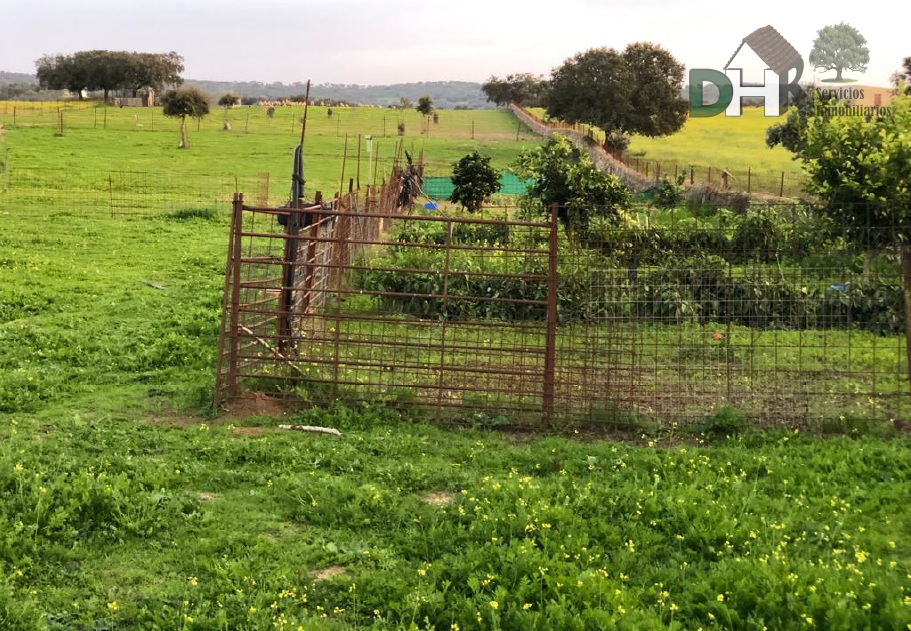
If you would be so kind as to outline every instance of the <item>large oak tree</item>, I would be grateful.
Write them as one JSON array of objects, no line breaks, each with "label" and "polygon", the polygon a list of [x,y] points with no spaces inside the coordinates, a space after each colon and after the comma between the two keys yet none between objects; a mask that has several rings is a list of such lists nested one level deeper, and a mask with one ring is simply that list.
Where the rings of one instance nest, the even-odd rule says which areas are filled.
[{"label": "large oak tree", "polygon": [[681,95],[685,67],[663,48],[652,43],[633,43],[621,53],[611,48],[597,48],[576,54],[553,71],[546,100],[547,114],[571,123],[584,123],[599,127],[606,132],[605,148],[612,150],[625,149],[629,134],[660,136],[673,133],[681,128],[686,120],[688,103]]},{"label": "large oak tree", "polygon": [[66,89],[76,93],[82,98],[82,90],[102,90],[106,101],[111,91],[128,89],[135,96],[139,89],[150,88],[160,92],[167,86],[180,85],[183,81],[180,75],[184,69],[182,57],[175,52],[163,53],[150,53],[98,50],[78,51],[71,55],[44,56],[36,61],[39,86],[50,89]]}]

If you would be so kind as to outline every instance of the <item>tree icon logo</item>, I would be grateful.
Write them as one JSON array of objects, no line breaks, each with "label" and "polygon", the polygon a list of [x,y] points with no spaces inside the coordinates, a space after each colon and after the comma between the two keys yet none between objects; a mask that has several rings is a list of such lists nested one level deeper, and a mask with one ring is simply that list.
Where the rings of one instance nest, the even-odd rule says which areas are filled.
[{"label": "tree icon logo", "polygon": [[869,60],[869,50],[866,45],[867,41],[860,32],[848,24],[842,22],[836,25],[826,26],[817,32],[818,36],[814,41],[814,45],[809,57],[809,62],[815,69],[825,71],[836,70],[836,77],[823,82],[846,82],[855,80],[843,78],[843,70],[862,73],[866,71]]}]

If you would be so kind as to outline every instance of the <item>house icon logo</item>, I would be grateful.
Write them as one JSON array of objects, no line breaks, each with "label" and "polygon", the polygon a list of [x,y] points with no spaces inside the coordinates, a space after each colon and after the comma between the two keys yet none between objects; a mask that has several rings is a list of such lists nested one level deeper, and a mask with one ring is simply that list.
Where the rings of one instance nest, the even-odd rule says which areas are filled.
[{"label": "house icon logo", "polygon": [[[788,107],[792,95],[796,98],[804,93],[798,83],[804,70],[804,61],[796,49],[772,26],[768,25],[756,30],[744,38],[724,67],[724,72],[711,69],[692,69],[689,73],[690,94],[689,111],[691,117],[710,117],[725,111],[726,116],[741,116],[741,97],[763,97],[766,116],[777,116]],[[746,44],[766,66],[763,85],[744,84],[742,80],[742,69],[729,67]],[[711,83],[718,89],[719,99],[712,104],[704,104],[704,83]],[[792,70],[794,77],[789,80]]]}]

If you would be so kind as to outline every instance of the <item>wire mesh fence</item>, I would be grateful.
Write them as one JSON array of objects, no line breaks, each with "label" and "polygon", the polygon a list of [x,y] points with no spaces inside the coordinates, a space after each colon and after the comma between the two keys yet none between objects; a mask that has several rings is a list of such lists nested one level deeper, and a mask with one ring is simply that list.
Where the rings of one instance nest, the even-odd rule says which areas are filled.
[{"label": "wire mesh fence", "polygon": [[626,165],[648,180],[659,182],[664,178],[675,180],[679,177],[683,177],[683,183],[690,186],[698,185],[716,188],[725,191],[736,191],[749,194],[760,193],[780,197],[799,197],[805,193],[805,182],[802,176],[783,171],[755,171],[751,168],[738,169],[688,164],[667,160],[648,160],[644,158],[625,153],[619,159]]},{"label": "wire mesh fence", "polygon": [[63,212],[76,212],[88,210],[109,211],[111,215],[123,217],[169,213],[184,213],[213,212],[226,207],[238,190],[251,191],[251,199],[264,206],[278,201],[273,195],[281,198],[285,191],[271,191],[269,174],[249,175],[123,171],[56,170],[38,168],[22,168],[13,166],[0,171],[0,208],[14,210],[22,208],[42,207]]},{"label": "wire mesh fence", "polygon": [[[681,176],[685,185],[704,187],[725,192],[740,192],[748,194],[759,194],[787,198],[796,198],[804,195],[804,178],[799,174],[783,171],[754,170],[750,167],[739,169],[721,165],[699,165],[668,160],[652,160],[625,152],[620,155],[607,154],[602,151],[605,155],[602,169],[622,177],[627,170],[642,188],[660,182],[663,178],[676,179]],[[569,135],[577,141],[591,145],[593,150],[603,142],[603,132],[588,124],[567,124],[558,120],[545,120],[533,111],[511,104],[512,110],[540,132],[559,132]]]},{"label": "wire mesh fence", "polygon": [[[443,110],[429,116],[422,115],[413,108],[401,109],[366,106],[348,107],[310,106],[307,111],[308,135],[337,137],[369,135],[375,138],[432,138],[439,137],[481,140],[526,140],[532,136],[526,127],[506,112],[487,112],[483,117],[470,110]],[[152,132],[177,130],[177,121],[164,116],[160,107],[118,107],[90,101],[55,102],[0,102],[0,124],[10,128],[44,127],[63,133],[72,130]],[[229,108],[214,108],[208,116],[190,122],[191,129],[222,131],[227,124],[234,133],[299,136],[304,105],[295,103],[274,106],[267,104]]]},{"label": "wire mesh fence", "polygon": [[[858,233],[862,219],[840,225],[831,214],[810,206],[755,207],[742,215],[724,211],[662,213],[621,226],[597,220],[583,227],[571,223],[560,208],[544,219],[534,219],[518,209],[499,209],[483,215],[403,214],[389,201],[310,210],[313,229],[292,236],[274,221],[274,212],[235,204],[233,252],[229,259],[218,400],[243,388],[272,387],[318,404],[340,399],[427,406],[441,416],[503,418],[514,424],[578,420],[629,429],[645,422],[704,423],[725,413],[788,426],[848,419],[906,420],[911,410],[899,232],[894,225]],[[301,250],[292,277],[280,272],[289,262],[282,245],[291,241]],[[300,298],[281,301],[288,290]]]}]

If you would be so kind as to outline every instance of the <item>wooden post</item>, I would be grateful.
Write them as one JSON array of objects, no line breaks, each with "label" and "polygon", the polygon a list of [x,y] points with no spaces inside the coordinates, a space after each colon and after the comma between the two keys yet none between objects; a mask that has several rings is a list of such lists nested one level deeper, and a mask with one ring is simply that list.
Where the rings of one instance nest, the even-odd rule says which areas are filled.
[{"label": "wooden post", "polygon": [[781,174],[780,188],[780,192],[779,196],[781,197],[785,196],[783,194],[784,190],[785,174],[783,170]]},{"label": "wooden post", "polygon": [[691,165],[690,170],[690,185],[694,185],[694,167],[695,166]]},{"label": "wooden post", "polygon": [[747,189],[747,193],[750,194],[751,192],[751,167],[748,167],[748,172]]},{"label": "wooden post", "polygon": [[712,167],[708,167],[708,184],[711,185],[712,183]]}]

